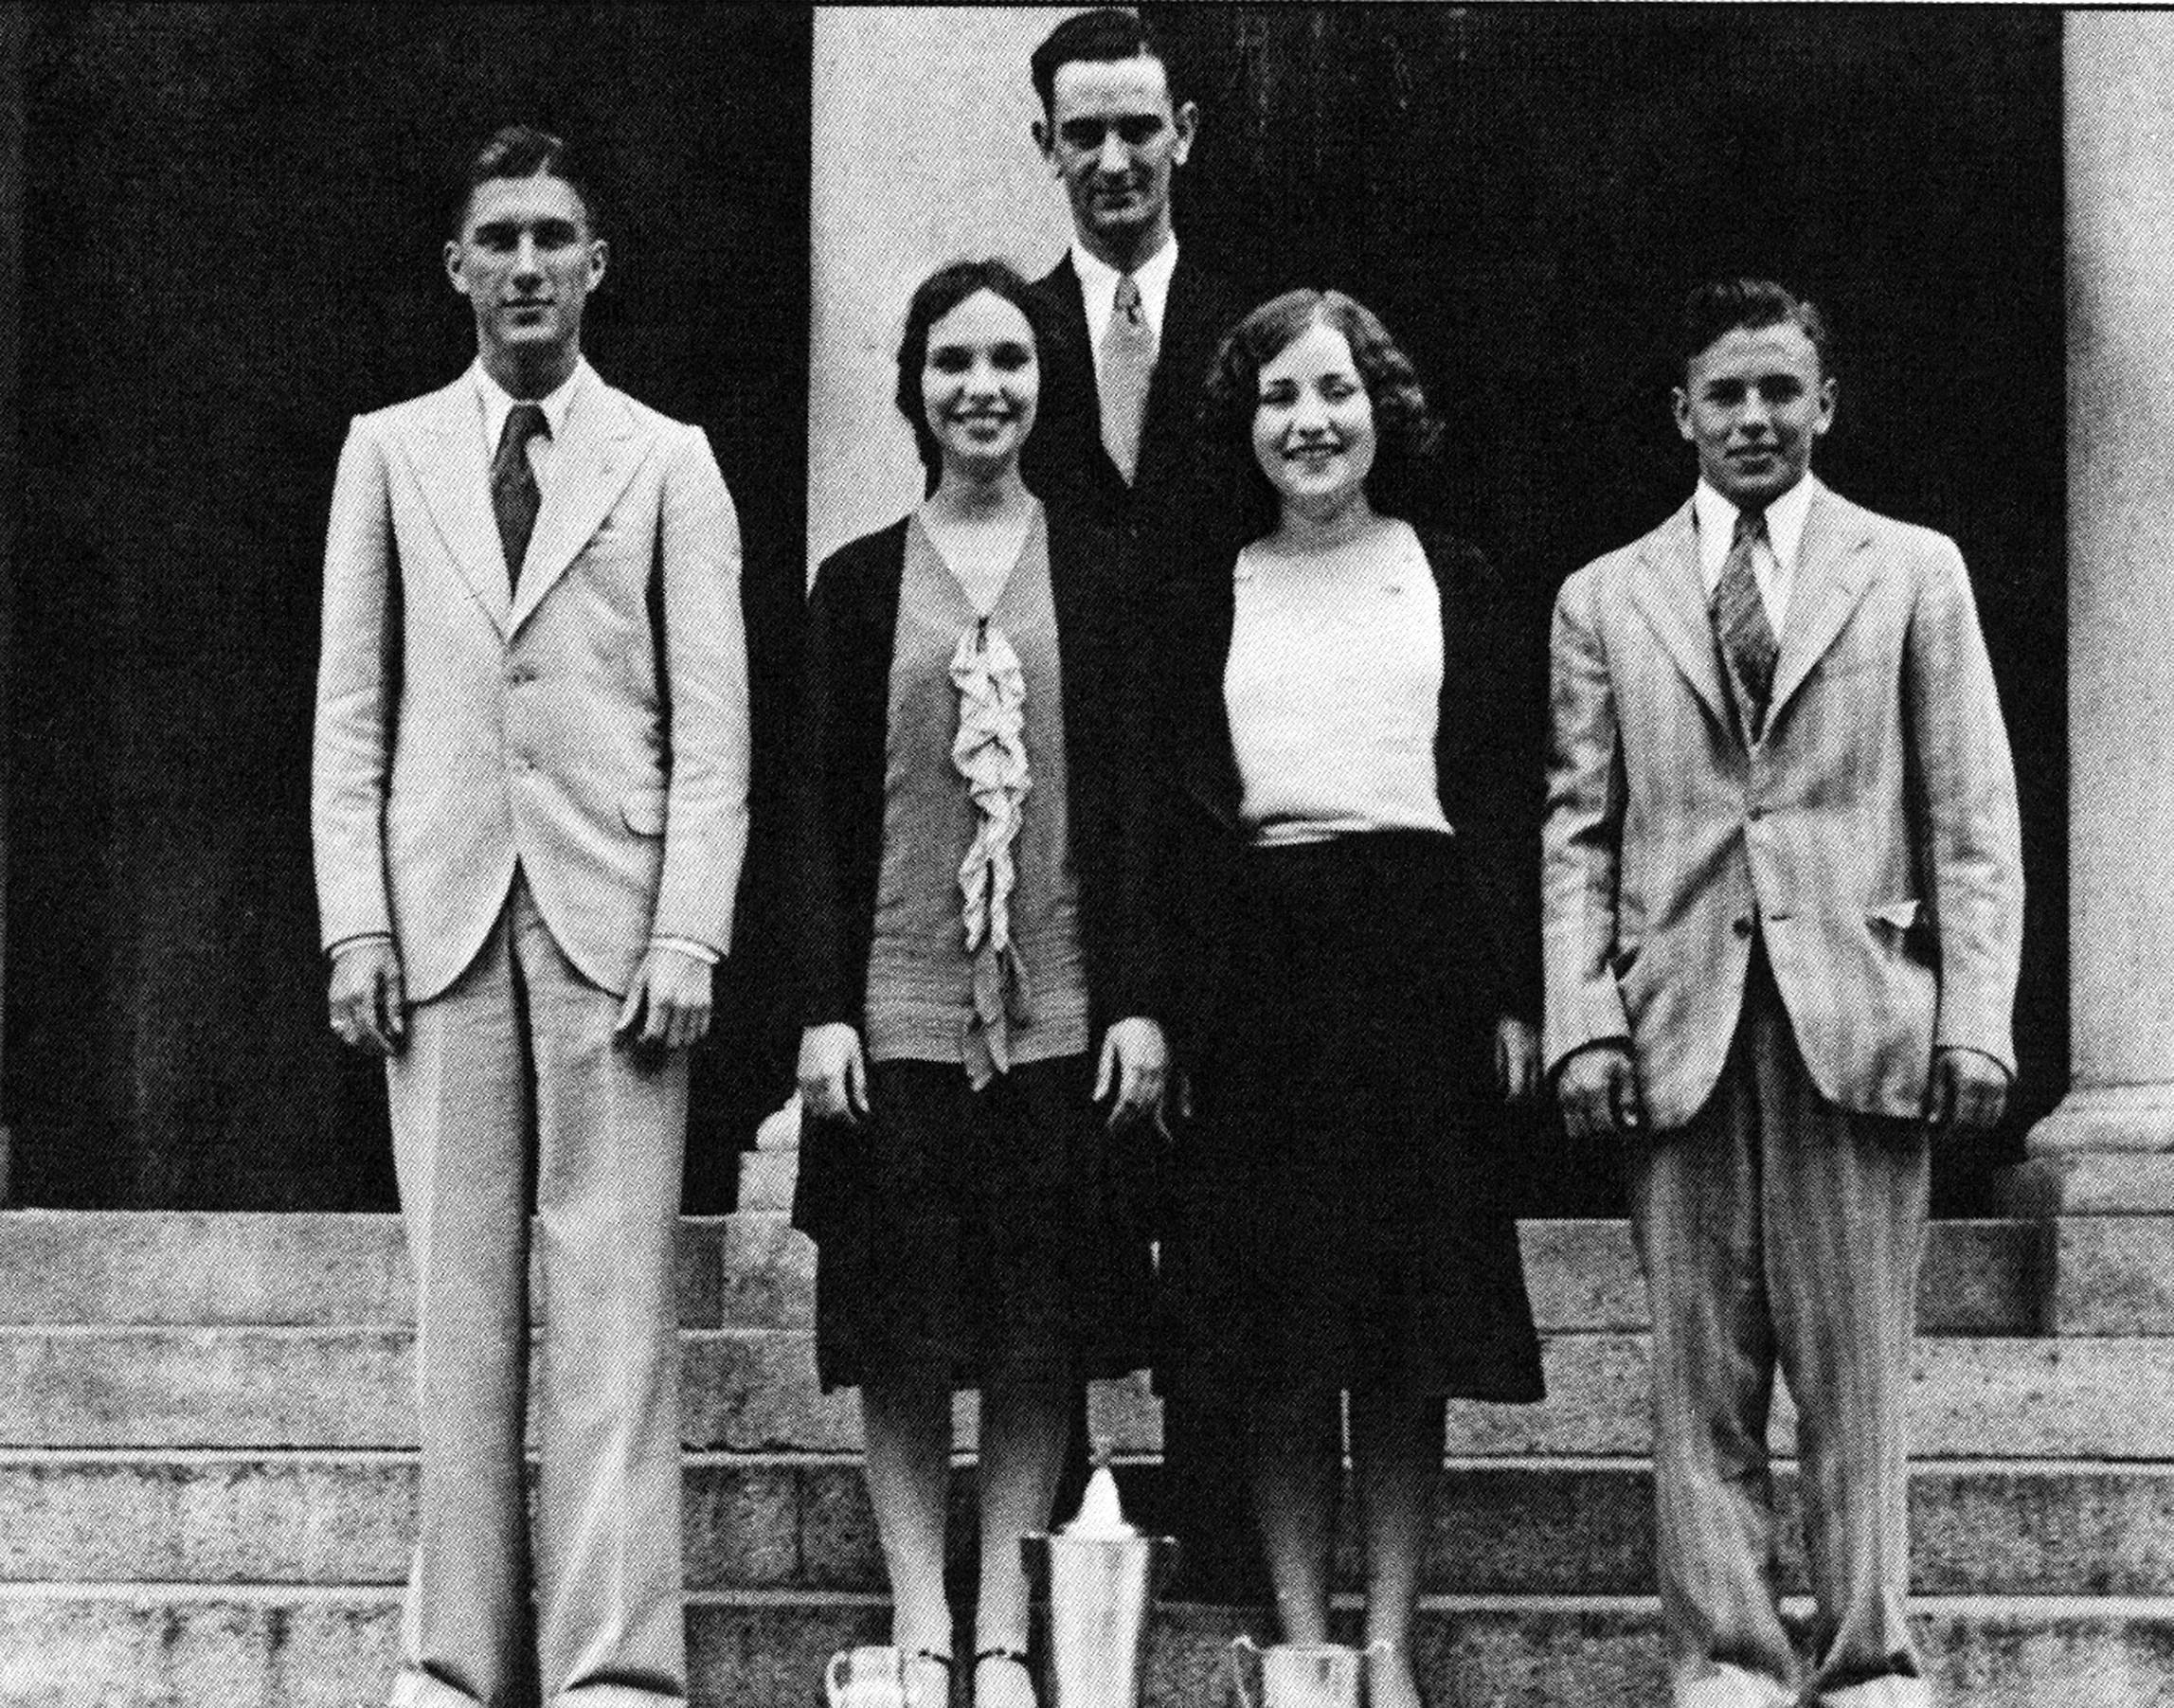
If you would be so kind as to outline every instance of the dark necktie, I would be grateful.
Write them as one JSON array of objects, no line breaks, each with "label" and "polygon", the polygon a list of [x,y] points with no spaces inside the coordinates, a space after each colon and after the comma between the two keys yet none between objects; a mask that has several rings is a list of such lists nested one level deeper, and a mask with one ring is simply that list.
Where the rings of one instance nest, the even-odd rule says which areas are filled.
[{"label": "dark necktie", "polygon": [[491,473],[492,501],[509,575],[510,588],[517,590],[521,568],[540,507],[540,493],[526,451],[530,439],[549,432],[544,410],[538,403],[516,403],[506,419]]},{"label": "dark necktie", "polygon": [[1103,443],[1112,462],[1129,485],[1135,477],[1147,396],[1156,356],[1156,338],[1146,320],[1139,284],[1131,275],[1123,275],[1118,281],[1110,322],[1102,340],[1099,383]]},{"label": "dark necktie", "polygon": [[1755,740],[1761,732],[1770,694],[1779,648],[1752,566],[1754,548],[1767,535],[1763,512],[1745,511],[1738,513],[1726,561],[1713,598],[1712,614],[1716,638],[1740,697],[1750,736]]}]

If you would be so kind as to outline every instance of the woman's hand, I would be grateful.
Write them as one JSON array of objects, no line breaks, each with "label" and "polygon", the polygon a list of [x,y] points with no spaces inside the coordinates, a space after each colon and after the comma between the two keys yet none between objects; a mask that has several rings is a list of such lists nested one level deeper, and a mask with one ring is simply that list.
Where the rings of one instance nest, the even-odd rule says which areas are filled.
[{"label": "woman's hand", "polygon": [[1152,1017],[1133,1016],[1117,1021],[1108,1028],[1103,1045],[1093,1098],[1098,1103],[1116,1091],[1108,1124],[1115,1128],[1149,1117],[1167,1132],[1163,1105],[1168,1068],[1167,1049],[1160,1026]]},{"label": "woman's hand", "polygon": [[1499,1088],[1505,1105],[1519,1106],[1531,1103],[1537,1096],[1540,1075],[1540,1051],[1536,1032],[1530,1022],[1505,1015],[1497,1019],[1495,1030],[1495,1066]]},{"label": "woman's hand", "polygon": [[867,1068],[857,1029],[849,1023],[835,1022],[806,1027],[803,1032],[799,1053],[797,1074],[804,1116],[819,1120],[843,1120],[857,1125],[869,1114]]}]

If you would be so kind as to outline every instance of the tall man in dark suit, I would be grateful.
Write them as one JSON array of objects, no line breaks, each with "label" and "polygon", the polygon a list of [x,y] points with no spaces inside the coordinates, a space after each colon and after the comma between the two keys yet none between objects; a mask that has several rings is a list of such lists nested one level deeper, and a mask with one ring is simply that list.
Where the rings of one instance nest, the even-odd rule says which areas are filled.
[{"label": "tall man in dark suit", "polygon": [[1033,136],[1069,202],[1075,234],[1069,251],[1034,287],[1050,309],[1051,349],[1043,354],[1044,408],[1022,458],[1027,483],[1043,497],[1069,499],[1120,529],[1134,548],[1159,531],[1192,525],[1185,499],[1193,485],[1195,408],[1219,337],[1234,315],[1223,287],[1181,256],[1169,207],[1173,177],[1190,154],[1198,120],[1195,105],[1182,99],[1163,52],[1137,15],[1105,8],[1068,18],[1033,51],[1029,69],[1044,113]]},{"label": "tall man in dark suit", "polygon": [[[314,843],[333,1034],[386,1057],[397,1175],[416,1278],[422,1489],[393,1708],[504,1708],[539,1700],[548,1708],[669,1708],[685,1702],[674,1250],[687,1108],[687,1049],[709,1028],[712,966],[729,947],[734,890],[747,835],[747,695],[735,514],[704,435],[616,391],[581,358],[582,312],[606,263],[593,207],[559,138],[512,126],[473,160],[444,258],[452,286],[473,308],[479,356],[451,386],[355,419],[339,464],[329,528],[314,764]],[[545,1313],[534,1405],[529,1405],[530,1208]],[[524,1497],[523,1433],[530,1411],[541,1465],[532,1545]],[[529,1644],[531,1546],[536,1631]]]},{"label": "tall man in dark suit", "polygon": [[[1770,280],[1728,280],[1695,292],[1685,309],[1675,421],[1698,456],[1696,494],[1649,535],[1577,571],[1561,589],[1554,620],[1550,805],[1544,841],[1545,1052],[1573,1135],[1613,1134],[1626,1147],[1635,1237],[1651,1296],[1659,1568],[1677,1708],[1924,1708],[1930,1692],[1908,1622],[1906,1402],[1931,1142],[1980,1137],[1999,1119],[2014,1067],[2010,1021],[2020,957],[2021,880],[2013,766],[1965,564],[1949,538],[1864,511],[1814,479],[1807,463],[1834,416],[1838,387],[1819,311]],[[1771,1599],[1776,1557],[1766,1429],[1777,1365],[1797,1402],[1807,1557],[1817,1605],[1810,1675],[1803,1683]]]}]

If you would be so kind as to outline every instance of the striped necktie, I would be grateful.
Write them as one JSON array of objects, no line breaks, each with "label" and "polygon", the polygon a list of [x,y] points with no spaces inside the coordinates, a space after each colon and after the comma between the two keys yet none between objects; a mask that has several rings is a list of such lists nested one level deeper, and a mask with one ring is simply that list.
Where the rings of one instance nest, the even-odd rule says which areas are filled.
[{"label": "striped necktie", "polygon": [[540,509],[540,493],[526,451],[530,439],[549,431],[543,406],[530,402],[516,403],[508,415],[491,471],[491,498],[509,574],[510,585],[516,592],[523,561]]},{"label": "striped necktie", "polygon": [[1147,322],[1139,283],[1126,274],[1118,280],[1110,322],[1101,342],[1098,378],[1103,443],[1116,468],[1129,486],[1135,478],[1148,392],[1157,352],[1155,334]]},{"label": "striped necktie", "polygon": [[1770,695],[1779,647],[1753,568],[1754,548],[1767,536],[1763,512],[1743,511],[1738,512],[1727,559],[1713,597],[1712,617],[1716,638],[1738,694],[1750,737],[1755,741],[1760,736]]}]

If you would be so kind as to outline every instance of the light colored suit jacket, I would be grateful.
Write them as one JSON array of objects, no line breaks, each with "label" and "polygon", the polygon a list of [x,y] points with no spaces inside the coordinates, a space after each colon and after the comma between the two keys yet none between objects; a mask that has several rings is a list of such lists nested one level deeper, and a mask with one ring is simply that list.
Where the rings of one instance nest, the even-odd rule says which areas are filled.
[{"label": "light colored suit jacket", "polygon": [[1935,1047],[1969,1046],[2014,1069],[2011,1019],[2021,931],[2020,836],[2011,756],[1963,561],[1949,538],[1867,511],[1821,487],[1808,509],[1764,735],[1747,746],[1716,652],[1689,503],[1650,534],[1574,573],[1558,594],[1552,636],[1552,734],[1543,867],[1546,1056],[1551,1069],[1585,1044],[1625,1038],[1632,1048],[1650,1124],[1664,1130],[1689,1122],[1717,1084],[1736,1026],[1754,931],[1760,934],[1800,1049],[1821,1094],[1844,1109],[1903,1118],[1920,1114]]},{"label": "light colored suit jacket", "polygon": [[388,931],[399,948],[408,998],[424,1001],[453,982],[486,939],[519,865],[560,947],[589,980],[622,993],[653,936],[683,937],[727,952],[747,828],[749,733],[737,518],[704,434],[645,407],[588,372],[571,399],[513,598],[492,508],[476,393],[472,379],[354,420],[339,465],[329,529],[314,764],[313,824],[323,944]]}]

